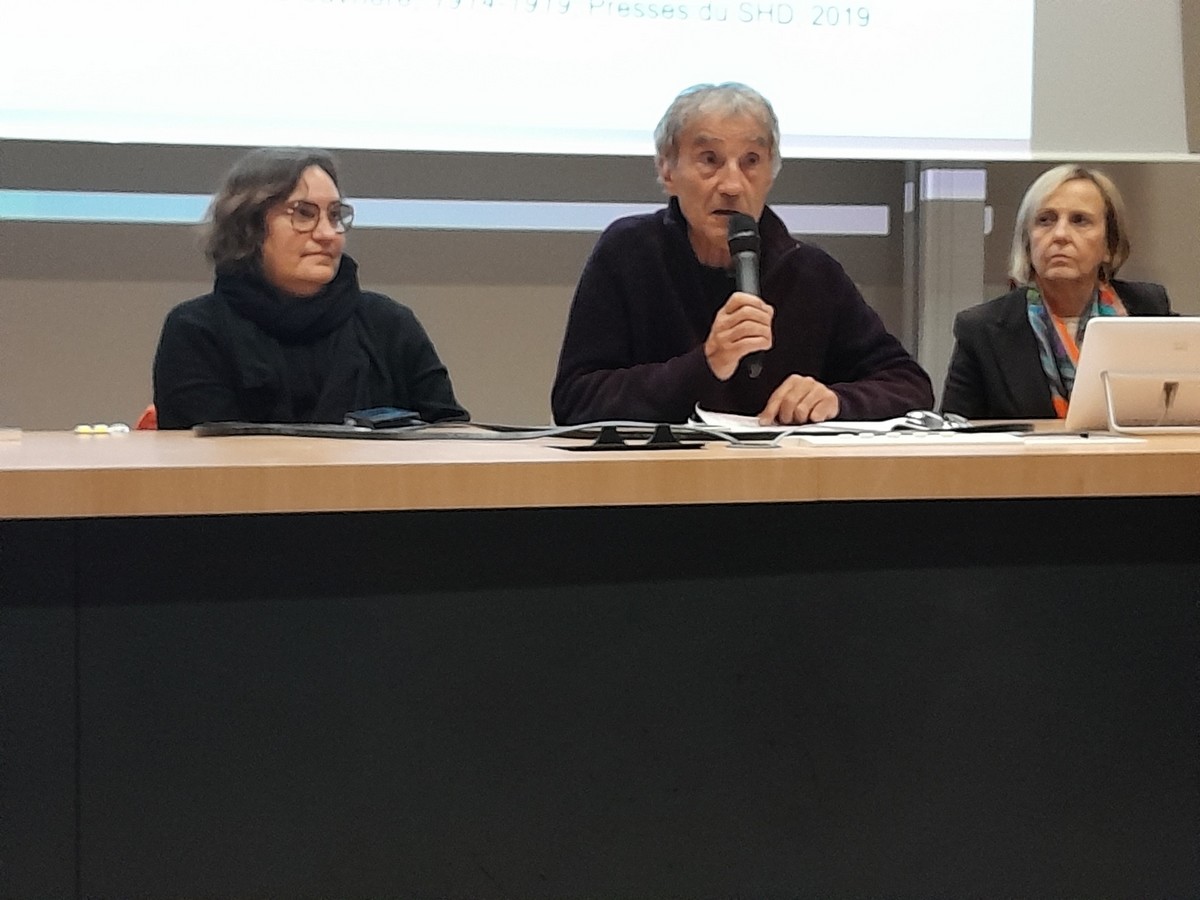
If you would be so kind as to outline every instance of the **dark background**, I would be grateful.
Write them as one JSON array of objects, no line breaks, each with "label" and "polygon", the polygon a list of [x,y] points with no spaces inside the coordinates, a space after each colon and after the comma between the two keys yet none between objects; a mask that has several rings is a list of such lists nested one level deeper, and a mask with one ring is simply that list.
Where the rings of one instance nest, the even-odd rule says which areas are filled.
[{"label": "dark background", "polygon": [[0,522],[2,729],[0,895],[18,897],[408,897],[1185,896],[1200,885],[1197,686],[1200,499],[862,503]]}]

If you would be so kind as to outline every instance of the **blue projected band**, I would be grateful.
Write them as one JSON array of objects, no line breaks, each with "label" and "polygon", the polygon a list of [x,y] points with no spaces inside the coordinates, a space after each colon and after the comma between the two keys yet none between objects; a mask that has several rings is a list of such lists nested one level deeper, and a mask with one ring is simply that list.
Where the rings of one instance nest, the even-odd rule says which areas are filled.
[{"label": "blue projected band", "polygon": [[[662,205],[585,202],[353,198],[356,228],[551,232],[599,232],[619,217],[653,211]],[[207,195],[62,191],[0,190],[0,221],[153,224],[196,224],[202,221],[211,198]],[[890,232],[889,209],[886,205],[786,205],[772,206],[793,234],[822,235],[885,236]]]}]

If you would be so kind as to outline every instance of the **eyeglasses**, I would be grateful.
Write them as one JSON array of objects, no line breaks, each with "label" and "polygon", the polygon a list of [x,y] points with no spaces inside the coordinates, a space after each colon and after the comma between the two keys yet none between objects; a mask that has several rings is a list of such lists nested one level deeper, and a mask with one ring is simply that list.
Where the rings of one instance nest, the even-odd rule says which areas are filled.
[{"label": "eyeglasses", "polygon": [[[292,201],[285,211],[291,221],[293,228],[300,233],[306,233],[314,231],[318,225],[321,217],[321,208],[314,202],[303,200]],[[326,214],[331,226],[336,233],[345,233],[352,225],[355,210],[351,205],[336,201],[327,208]]]}]

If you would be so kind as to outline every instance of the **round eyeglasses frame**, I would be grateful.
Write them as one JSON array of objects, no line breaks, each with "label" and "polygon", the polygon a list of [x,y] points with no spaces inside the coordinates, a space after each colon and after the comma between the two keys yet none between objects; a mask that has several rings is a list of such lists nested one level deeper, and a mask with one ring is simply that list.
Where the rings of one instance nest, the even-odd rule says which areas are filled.
[{"label": "round eyeglasses frame", "polygon": [[[305,200],[291,201],[284,211],[288,216],[295,231],[299,233],[310,233],[316,229],[322,214],[321,208],[315,203]],[[334,231],[340,234],[347,232],[352,226],[355,209],[349,204],[339,201],[329,205],[324,213]]]}]

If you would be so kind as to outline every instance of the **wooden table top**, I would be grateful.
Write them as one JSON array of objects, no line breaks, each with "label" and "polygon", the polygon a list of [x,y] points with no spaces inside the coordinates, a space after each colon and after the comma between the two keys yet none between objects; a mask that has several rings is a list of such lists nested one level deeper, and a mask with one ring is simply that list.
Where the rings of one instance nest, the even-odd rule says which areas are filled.
[{"label": "wooden table top", "polygon": [[560,449],[572,441],[386,441],[270,436],[198,437],[188,432],[135,432],[126,434],[80,435],[68,432],[27,432],[0,442],[0,519],[436,509],[466,509],[824,501],[1169,495],[1200,495],[1200,436],[1175,434],[1117,441],[1042,435],[1010,443],[894,442],[875,437],[852,446],[815,446],[790,439],[779,448],[733,447],[717,442],[692,450],[581,453]]}]

